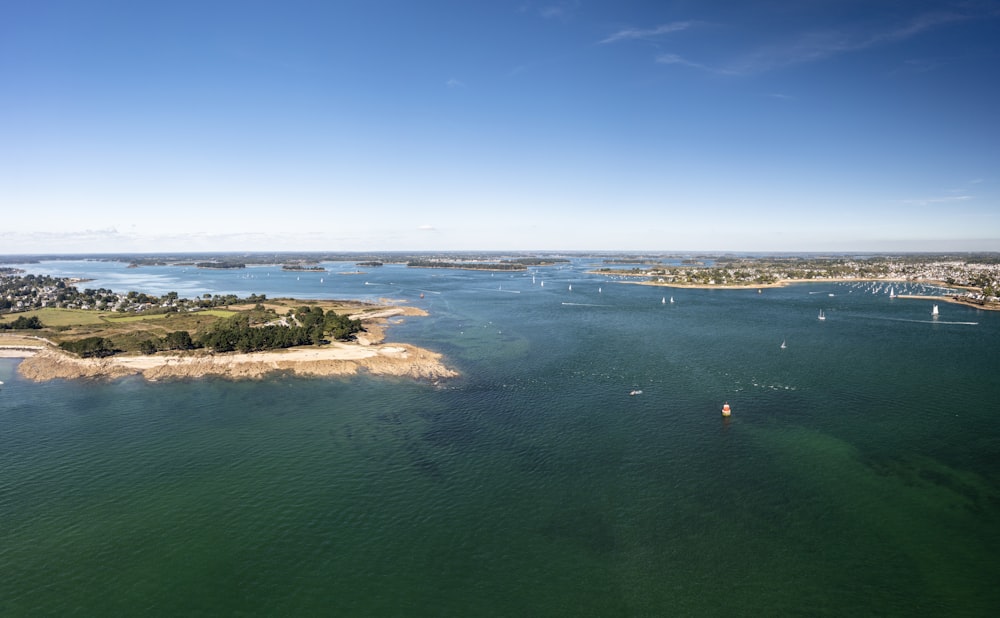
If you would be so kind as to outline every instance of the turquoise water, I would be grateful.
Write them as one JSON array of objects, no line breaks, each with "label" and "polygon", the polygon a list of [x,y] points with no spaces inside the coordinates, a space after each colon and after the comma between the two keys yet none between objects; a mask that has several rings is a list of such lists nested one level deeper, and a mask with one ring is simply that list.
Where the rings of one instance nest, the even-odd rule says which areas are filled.
[{"label": "turquoise water", "polygon": [[[0,361],[0,614],[7,615],[485,615],[992,615],[1000,604],[996,555],[1000,546],[1000,435],[994,419],[1000,394],[1000,316],[942,302],[938,321],[930,319],[930,301],[888,299],[887,291],[843,284],[807,284],[762,291],[674,290],[628,285],[583,273],[592,263],[580,259],[563,268],[540,268],[533,276],[383,267],[353,276],[354,264],[332,264],[326,275],[262,268],[223,272],[72,262],[29,265],[30,272],[94,277],[86,286],[165,292],[409,300],[432,314],[393,325],[389,337],[441,351],[464,376],[438,386],[398,379],[297,379],[279,375],[259,382],[27,382],[16,376],[16,360]],[[728,421],[718,411],[725,400],[735,409]]]}]

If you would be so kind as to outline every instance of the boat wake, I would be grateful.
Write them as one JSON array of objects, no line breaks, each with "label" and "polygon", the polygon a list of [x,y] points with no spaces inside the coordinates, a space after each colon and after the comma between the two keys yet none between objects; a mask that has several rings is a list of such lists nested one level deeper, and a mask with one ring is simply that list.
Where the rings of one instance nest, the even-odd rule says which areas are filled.
[{"label": "boat wake", "polygon": [[978,322],[954,321],[932,320],[921,320],[901,318],[890,318],[871,316],[860,316],[864,319],[890,321],[907,322],[911,323],[932,324],[959,325],[978,325]]},{"label": "boat wake", "polygon": [[611,307],[612,305],[603,304],[581,303],[565,302],[560,303],[566,306],[575,306],[598,307]]}]

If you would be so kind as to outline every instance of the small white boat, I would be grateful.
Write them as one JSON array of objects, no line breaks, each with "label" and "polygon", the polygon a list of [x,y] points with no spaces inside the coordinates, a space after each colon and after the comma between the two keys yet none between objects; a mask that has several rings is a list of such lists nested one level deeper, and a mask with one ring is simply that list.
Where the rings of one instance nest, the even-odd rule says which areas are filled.
[{"label": "small white boat", "polygon": [[934,317],[938,317],[939,315],[939,311],[938,306],[939,305],[935,304],[932,309],[931,315]]},{"label": "small white boat", "polygon": [[632,396],[634,396],[641,395],[643,392],[644,391],[636,389],[638,390],[634,390],[630,391],[629,395]]},{"label": "small white boat", "polygon": [[818,320],[822,321],[826,319],[826,317],[822,309],[819,311]]}]

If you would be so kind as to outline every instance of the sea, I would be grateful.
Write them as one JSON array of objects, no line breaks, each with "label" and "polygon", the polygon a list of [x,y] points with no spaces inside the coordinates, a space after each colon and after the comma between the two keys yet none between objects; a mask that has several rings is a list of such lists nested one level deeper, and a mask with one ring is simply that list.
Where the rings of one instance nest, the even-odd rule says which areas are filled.
[{"label": "sea", "polygon": [[87,278],[84,287],[197,297],[205,293],[404,302],[428,310],[428,317],[395,318],[387,337],[440,352],[461,377],[437,383],[386,377],[226,379],[28,382],[17,375],[17,358],[0,362],[0,616],[171,616],[993,616],[1000,608],[1000,314],[929,299],[891,298],[889,293],[940,296],[948,290],[910,284],[812,282],[762,290],[679,289],[638,285],[589,271],[604,266],[598,258],[573,258],[570,262],[511,273],[326,263],[327,272],[287,272],[271,265],[224,271],[177,266],[129,268],[117,262],[55,261],[21,265],[28,273]]}]

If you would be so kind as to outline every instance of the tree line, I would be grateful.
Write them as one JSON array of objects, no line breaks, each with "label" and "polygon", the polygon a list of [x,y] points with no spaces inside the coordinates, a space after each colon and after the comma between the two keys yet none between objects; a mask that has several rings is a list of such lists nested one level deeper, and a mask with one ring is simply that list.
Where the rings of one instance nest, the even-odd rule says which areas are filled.
[{"label": "tree line", "polygon": [[[159,351],[188,350],[203,348],[216,352],[253,352],[307,345],[320,345],[331,340],[349,340],[357,333],[364,330],[360,321],[332,311],[324,312],[321,307],[300,307],[289,312],[285,324],[253,324],[250,312],[243,312],[217,322],[205,332],[195,338],[186,330],[172,332],[161,338],[148,338],[138,343],[140,351],[145,354],[153,354]],[[111,340],[103,337],[89,337],[84,339],[62,342],[59,347],[84,357],[106,357],[120,352]]]},{"label": "tree line", "polygon": [[0,330],[24,330],[35,329],[35,330],[44,328],[44,325],[37,316],[26,317],[24,316],[20,316],[11,322],[0,321]]}]

